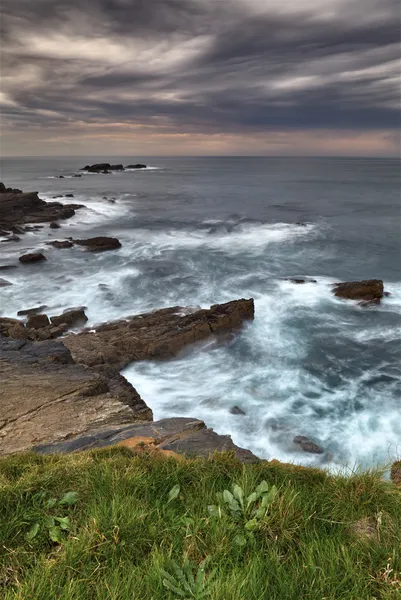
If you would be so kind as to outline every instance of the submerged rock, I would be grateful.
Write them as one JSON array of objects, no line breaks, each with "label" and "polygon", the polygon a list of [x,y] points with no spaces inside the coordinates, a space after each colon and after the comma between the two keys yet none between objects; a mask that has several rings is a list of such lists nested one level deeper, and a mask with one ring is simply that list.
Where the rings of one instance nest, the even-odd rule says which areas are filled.
[{"label": "submerged rock", "polygon": [[0,287],[4,287],[11,286],[12,284],[12,283],[2,278],[0,278]]},{"label": "submerged rock", "polygon": [[98,252],[112,250],[117,249],[121,247],[121,242],[116,238],[99,236],[101,237],[97,237],[86,239],[74,239],[73,242],[78,245],[86,247],[87,251],[94,252]]},{"label": "submerged rock", "polygon": [[383,280],[372,279],[374,280],[367,280],[348,282],[333,284],[333,291],[336,297],[354,300],[362,300],[366,302],[374,302],[379,303],[384,294]]},{"label": "submerged rock", "polygon": [[286,280],[296,284],[315,283],[317,283],[317,280],[310,278],[289,278]]},{"label": "submerged rock", "polygon": [[60,225],[59,224],[55,222],[51,222],[49,226],[50,228],[55,229],[60,228]]},{"label": "submerged rock", "polygon": [[236,406],[231,407],[230,409],[230,413],[233,415],[242,415],[240,416],[246,415],[245,411],[239,407],[235,405]]},{"label": "submerged rock", "polygon": [[296,436],[293,441],[295,444],[299,445],[301,449],[305,452],[317,454],[321,454],[324,453],[324,449],[317,444],[312,441],[308,438],[304,436]]},{"label": "submerged rock", "polygon": [[146,165],[138,163],[138,164],[129,165],[124,168],[128,169],[146,169],[147,167]]},{"label": "submerged rock", "polygon": [[29,253],[19,257],[19,261],[23,264],[28,264],[33,263],[42,262],[47,260],[45,256],[41,253]]},{"label": "submerged rock", "polygon": [[211,336],[238,329],[248,320],[254,320],[254,299],[241,299],[219,305],[215,305],[208,309],[203,309],[187,314],[183,313],[183,307],[172,307],[114,322],[104,324],[94,329],[84,331],[76,335],[67,336],[63,341],[79,363],[89,365],[109,364],[120,369],[126,366],[129,362],[147,359],[162,359],[174,356],[185,347],[204,340]]}]

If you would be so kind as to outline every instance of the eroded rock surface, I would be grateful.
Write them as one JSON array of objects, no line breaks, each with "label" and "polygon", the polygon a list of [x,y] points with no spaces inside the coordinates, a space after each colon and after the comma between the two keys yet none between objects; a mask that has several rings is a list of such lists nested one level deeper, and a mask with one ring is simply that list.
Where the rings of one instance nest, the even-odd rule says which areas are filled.
[{"label": "eroded rock surface", "polygon": [[10,340],[0,335],[0,454],[7,454],[28,449],[37,444],[57,442],[93,432],[103,427],[113,428],[139,420],[152,420],[152,413],[132,386],[116,371],[110,367],[101,367],[97,369],[89,369],[75,363],[66,347],[58,342],[40,342],[34,343],[23,340]]},{"label": "eroded rock surface", "polygon": [[[60,219],[66,219],[71,217],[75,214],[75,210],[83,205],[64,205],[57,202],[46,202],[39,197],[37,192],[24,193],[20,190],[5,187],[4,184],[0,184],[0,228],[11,232],[15,226],[20,226],[29,223],[37,223],[54,222]],[[23,228],[20,232],[24,232]]]},{"label": "eroded rock surface", "polygon": [[114,428],[104,429],[91,434],[78,437],[61,443],[40,445],[32,449],[41,454],[66,453],[97,448],[101,448],[113,445],[122,445],[132,448],[142,445],[146,448],[153,448],[169,453],[181,454],[189,458],[198,456],[207,457],[216,452],[233,452],[238,459],[247,463],[255,463],[260,461],[251,451],[240,448],[233,443],[230,436],[222,436],[207,428],[202,420],[187,418],[172,418],[150,423],[135,424],[122,427],[118,429]]},{"label": "eroded rock surface", "polygon": [[346,299],[355,300],[360,300],[365,302],[380,303],[381,298],[384,296],[384,288],[382,280],[372,279],[374,280],[368,280],[338,283],[334,284],[333,289],[335,296]]},{"label": "eroded rock surface", "polygon": [[87,251],[94,252],[98,252],[112,250],[117,249],[121,247],[121,243],[117,238],[109,237],[101,237],[103,236],[86,239],[77,239],[73,240],[74,244],[80,245],[85,247]]},{"label": "eroded rock surface", "polygon": [[203,340],[211,336],[240,328],[244,321],[254,319],[254,306],[253,299],[242,299],[188,313],[181,307],[168,308],[118,321],[105,324],[90,330],[85,330],[78,334],[66,336],[62,341],[71,351],[74,358],[78,363],[90,366],[106,364],[122,369],[130,362],[147,359],[162,359],[174,356],[186,346]]}]

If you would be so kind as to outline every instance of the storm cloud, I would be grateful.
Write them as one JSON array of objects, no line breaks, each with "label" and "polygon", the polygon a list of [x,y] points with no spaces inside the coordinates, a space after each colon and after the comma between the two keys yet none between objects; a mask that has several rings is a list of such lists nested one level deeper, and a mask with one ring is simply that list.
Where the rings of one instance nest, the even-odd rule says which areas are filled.
[{"label": "storm cloud", "polygon": [[86,0],[3,0],[1,24],[3,38],[1,102],[4,152],[20,153],[26,143],[63,143],[74,150],[74,141],[91,140],[120,139],[122,151],[126,142],[154,138],[155,144],[147,146],[151,152],[163,151],[163,140],[182,144],[183,136],[196,136],[201,146],[207,138],[233,140],[240,145],[248,140],[289,139],[304,139],[308,132],[315,141],[324,135],[338,139],[340,134],[387,140],[388,152],[394,152],[399,124],[400,92],[400,45],[398,0],[300,0],[296,2],[271,0]]}]

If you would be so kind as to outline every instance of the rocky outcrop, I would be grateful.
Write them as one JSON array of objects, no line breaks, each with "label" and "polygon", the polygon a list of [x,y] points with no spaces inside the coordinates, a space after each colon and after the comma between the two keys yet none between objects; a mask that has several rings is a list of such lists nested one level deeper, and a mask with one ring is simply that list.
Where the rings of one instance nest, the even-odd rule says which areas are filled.
[{"label": "rocky outcrop", "polygon": [[353,300],[359,300],[370,303],[380,303],[381,298],[384,296],[384,288],[382,280],[373,279],[373,280],[354,281],[352,282],[337,283],[333,285],[333,291],[336,297]]},{"label": "rocky outcrop", "polygon": [[177,355],[185,346],[204,340],[211,336],[238,329],[245,321],[254,319],[254,306],[253,299],[241,299],[189,313],[181,307],[163,309],[150,313],[132,317],[120,321],[108,323],[91,330],[85,330],[79,334],[66,336],[63,341],[70,350],[76,361],[89,366],[107,364],[122,370],[129,362],[147,359],[163,359]]},{"label": "rocky outcrop", "polygon": [[[20,190],[5,187],[4,184],[0,184],[0,230],[11,230],[16,226],[21,226],[28,223],[37,223],[54,222],[61,219],[66,219],[71,217],[75,214],[75,210],[82,207],[82,205],[64,205],[57,202],[46,202],[39,197],[37,192],[24,193]],[[20,233],[25,232],[22,228]]]},{"label": "rocky outcrop", "polygon": [[97,163],[99,164],[87,165],[83,168],[81,170],[93,173],[100,173],[106,171],[110,171],[115,170],[120,171],[124,170],[124,168],[122,164],[117,164],[113,165],[109,163]]},{"label": "rocky outcrop", "polygon": [[318,445],[305,436],[296,436],[293,441],[294,444],[298,445],[300,449],[305,452],[310,453],[319,454],[323,454],[324,452],[323,448]]},{"label": "rocky outcrop", "polygon": [[129,165],[124,168],[128,169],[146,169],[147,167],[146,165],[138,163],[138,164]]},{"label": "rocky outcrop", "polygon": [[50,245],[58,249],[65,249],[69,248],[73,246],[73,244],[71,241],[67,240],[61,240],[63,241],[54,240],[56,241],[46,242],[47,245]]},{"label": "rocky outcrop", "polygon": [[65,324],[69,327],[76,327],[84,325],[88,320],[88,318],[85,313],[84,309],[79,308],[77,309],[71,309],[64,311],[62,315],[56,316],[51,317],[51,321],[53,325],[57,326]]},{"label": "rocky outcrop", "polygon": [[189,458],[198,456],[207,457],[217,452],[231,452],[243,463],[255,463],[260,461],[251,451],[240,448],[233,443],[230,436],[217,435],[212,429],[207,429],[204,421],[188,418],[170,418],[146,424],[136,424],[118,429],[107,429],[88,435],[78,437],[73,440],[59,443],[36,446],[32,449],[41,454],[66,453],[97,448],[101,448],[113,445],[120,445],[132,448],[144,447],[148,450],[158,450],[170,454],[181,454]]},{"label": "rocky outcrop", "polygon": [[152,419],[152,413],[132,386],[116,371],[109,367],[89,369],[75,363],[66,347],[58,342],[45,342],[33,343],[22,340],[10,340],[0,335],[0,379],[1,383],[0,396],[0,455],[26,450],[38,444],[63,441],[77,436],[88,435],[102,428],[119,428],[124,424],[132,423],[138,420],[147,421]]},{"label": "rocky outcrop", "polygon": [[310,278],[288,278],[287,281],[288,281],[295,284],[316,283],[318,282],[314,279]]},{"label": "rocky outcrop", "polygon": [[19,261],[23,264],[28,264],[46,261],[47,260],[45,256],[41,253],[29,253],[19,257]]},{"label": "rocky outcrop", "polygon": [[94,237],[96,238],[82,239],[77,239],[73,240],[74,243],[85,247],[87,251],[94,252],[99,252],[113,250],[117,249],[121,247],[121,242],[117,238],[107,237]]}]

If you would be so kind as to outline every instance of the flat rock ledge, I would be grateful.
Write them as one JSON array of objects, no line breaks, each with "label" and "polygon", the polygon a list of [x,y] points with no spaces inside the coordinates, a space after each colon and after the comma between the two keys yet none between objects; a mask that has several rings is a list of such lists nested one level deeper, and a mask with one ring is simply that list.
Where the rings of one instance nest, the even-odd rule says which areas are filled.
[{"label": "flat rock ledge", "polygon": [[77,334],[70,334],[63,338],[63,343],[69,348],[75,361],[86,366],[93,366],[107,364],[121,370],[131,362],[148,359],[166,359],[177,355],[183,348],[212,336],[239,329],[245,321],[254,319],[254,299],[240,299],[227,303],[213,306],[209,309],[203,309],[188,313],[188,309],[181,307],[168,308],[102,325],[94,329],[87,329]]},{"label": "flat rock ledge", "polygon": [[138,420],[152,420],[152,412],[134,389],[119,372],[108,366],[90,369],[74,363],[69,351],[62,343],[53,341],[31,342],[24,340],[13,340],[0,335],[0,455],[27,450],[40,443],[51,443],[93,432],[102,427],[115,427]]},{"label": "flat rock ledge", "polygon": [[[188,456],[208,456],[216,451],[232,451],[242,462],[254,462],[258,460],[251,452],[237,447],[229,436],[219,435],[197,419],[173,418],[154,423],[152,412],[129,382],[118,371],[130,362],[147,358],[167,358],[175,355],[186,346],[211,336],[239,329],[245,320],[254,319],[254,301],[242,299],[202,310],[191,311],[180,307],[166,309],[101,326],[94,330],[84,330],[79,334],[66,336],[62,341],[31,341],[14,337],[14,329],[23,329],[21,322],[8,319],[0,336],[0,456],[34,448],[39,452],[69,452],[118,444],[134,447],[143,438],[157,451]],[[30,319],[39,318],[47,323],[47,315],[30,315]]]},{"label": "flat rock ledge", "polygon": [[118,445],[134,449],[142,446],[146,449],[160,451],[168,456],[175,454],[183,455],[188,458],[199,457],[208,457],[216,452],[231,452],[243,463],[255,463],[261,460],[250,451],[239,447],[234,444],[230,436],[219,435],[212,430],[207,428],[204,422],[196,419],[175,417],[149,423],[139,423],[118,428],[107,429],[60,443],[41,445],[34,447],[34,451],[41,454],[66,453]]}]

